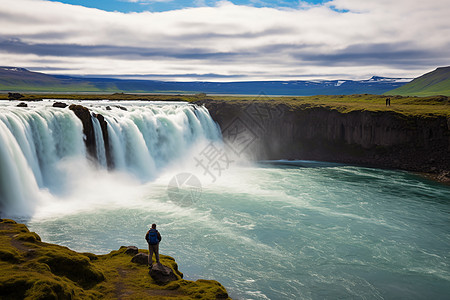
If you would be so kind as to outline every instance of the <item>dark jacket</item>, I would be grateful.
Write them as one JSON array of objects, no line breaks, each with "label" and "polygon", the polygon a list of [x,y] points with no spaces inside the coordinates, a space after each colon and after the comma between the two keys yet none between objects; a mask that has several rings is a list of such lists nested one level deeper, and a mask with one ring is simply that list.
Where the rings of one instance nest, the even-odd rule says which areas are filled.
[{"label": "dark jacket", "polygon": [[[150,243],[149,238],[149,234],[152,229],[151,229],[146,233],[145,238],[148,243]],[[158,244],[161,240],[161,236],[158,230],[155,229],[155,230],[157,234]]]}]

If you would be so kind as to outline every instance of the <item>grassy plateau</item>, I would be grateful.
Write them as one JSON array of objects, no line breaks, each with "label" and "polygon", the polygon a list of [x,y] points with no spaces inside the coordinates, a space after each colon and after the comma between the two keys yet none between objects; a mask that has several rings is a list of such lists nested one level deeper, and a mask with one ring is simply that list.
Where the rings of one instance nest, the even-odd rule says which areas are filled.
[{"label": "grassy plateau", "polygon": [[[339,111],[344,113],[352,111],[365,111],[382,112],[391,111],[406,115],[421,116],[446,116],[450,117],[450,99],[446,96],[430,96],[426,97],[404,96],[375,95],[367,94],[345,95],[327,96],[329,95],[307,96],[283,96],[275,97],[263,95],[261,96],[212,96],[203,94],[191,95],[131,94],[116,93],[112,94],[23,94],[24,97],[14,101],[18,103],[46,99],[75,100],[116,100],[125,101],[130,100],[153,101],[184,101],[189,102],[206,101],[217,102],[224,101],[244,105],[253,101],[269,103],[273,105],[286,105],[292,109],[297,109],[317,107],[322,107]],[[8,94],[0,94],[0,100],[8,100]],[[391,98],[391,106],[386,106],[385,102],[386,98]]]}]

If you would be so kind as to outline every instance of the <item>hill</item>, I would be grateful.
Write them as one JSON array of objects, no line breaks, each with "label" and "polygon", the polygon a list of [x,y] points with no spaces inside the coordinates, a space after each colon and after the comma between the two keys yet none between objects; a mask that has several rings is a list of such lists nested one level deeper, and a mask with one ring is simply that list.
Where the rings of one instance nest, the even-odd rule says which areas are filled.
[{"label": "hill", "polygon": [[24,91],[22,92],[31,91],[42,92],[46,91],[59,92],[85,92],[83,91],[98,92],[102,90],[100,89],[88,81],[71,77],[63,78],[65,77],[59,77],[37,72],[33,72],[23,68],[7,67],[0,67],[0,91]]},{"label": "hill", "polygon": [[450,96],[450,66],[446,67],[441,67],[431,72],[425,74],[413,80],[405,85],[385,93],[391,95],[414,96],[432,96],[439,95]]},{"label": "hill", "polygon": [[60,76],[49,75],[36,72],[32,72],[22,68],[8,67],[0,67],[0,91],[9,92],[122,92],[145,93],[185,93],[196,94],[200,93],[217,94],[228,94],[255,95],[263,93],[270,95],[296,95],[301,96],[324,95],[368,94],[380,94],[401,86],[410,81],[410,79],[398,78],[390,78],[374,76],[366,80],[326,80],[304,81],[299,80],[285,81],[256,81],[234,82],[187,82],[125,79]]}]

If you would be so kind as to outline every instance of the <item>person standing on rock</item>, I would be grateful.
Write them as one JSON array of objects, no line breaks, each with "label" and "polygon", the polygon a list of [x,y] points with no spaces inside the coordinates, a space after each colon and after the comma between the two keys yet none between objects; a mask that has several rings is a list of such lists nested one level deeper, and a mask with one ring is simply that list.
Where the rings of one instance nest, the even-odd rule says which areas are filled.
[{"label": "person standing on rock", "polygon": [[148,263],[149,267],[153,267],[152,266],[153,253],[155,253],[156,263],[160,264],[159,257],[159,242],[161,241],[161,237],[160,233],[156,230],[156,224],[152,224],[152,228],[148,231],[145,237],[149,246],[149,250]]}]

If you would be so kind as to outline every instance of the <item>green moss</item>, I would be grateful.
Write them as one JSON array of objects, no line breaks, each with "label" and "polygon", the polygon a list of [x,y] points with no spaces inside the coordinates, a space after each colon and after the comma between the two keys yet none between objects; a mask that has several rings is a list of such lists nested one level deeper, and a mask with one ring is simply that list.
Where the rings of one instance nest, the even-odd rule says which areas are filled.
[{"label": "green moss", "polygon": [[54,249],[57,247],[51,247],[52,249],[39,250],[39,262],[47,264],[51,268],[51,272],[59,276],[64,276],[86,288],[90,288],[104,279],[104,275],[95,267],[90,263],[90,259],[86,256],[77,253],[68,249],[62,247],[58,249]]},{"label": "green moss", "polygon": [[24,264],[24,266],[26,269],[30,269],[42,274],[49,272],[51,272],[51,268],[47,264],[38,262],[36,261],[31,261]]},{"label": "green moss", "polygon": [[70,299],[74,297],[75,292],[60,282],[54,280],[48,279],[39,280],[35,281],[31,288],[26,291],[25,295],[25,299],[31,299],[35,300],[40,299],[44,300],[56,299],[54,300],[61,299]]},{"label": "green moss", "polygon": [[200,279],[195,282],[191,282],[182,285],[181,289],[193,298],[200,299],[227,299],[228,295],[225,288],[218,282],[214,280],[204,280]]},{"label": "green moss", "polygon": [[22,232],[22,233],[15,235],[14,238],[18,240],[30,242],[32,243],[37,241],[41,241],[41,240],[40,236],[33,232]]},{"label": "green moss", "polygon": [[91,253],[83,252],[85,253],[80,253],[83,255],[87,257],[92,261],[97,260],[98,258],[98,256],[92,253]]},{"label": "green moss", "polygon": [[10,247],[11,239],[12,238],[6,235],[7,231],[2,230],[0,233],[0,261],[14,263],[19,263],[21,260],[21,256],[17,249]]},{"label": "green moss", "polygon": [[12,273],[9,277],[0,276],[0,295],[2,295],[2,299],[25,299],[25,292],[32,286],[32,282],[29,278],[22,276],[14,276]]},{"label": "green moss", "polygon": [[0,219],[0,222],[3,224],[19,224],[13,220],[9,219]]},{"label": "green moss", "polygon": [[30,269],[31,266],[36,266],[31,264],[18,268],[12,268],[2,265],[0,275],[0,291],[1,299],[100,299],[101,294],[94,291],[84,290],[83,289],[66,278],[56,276],[47,270],[43,269]]},{"label": "green moss", "polygon": [[16,250],[8,250],[0,249],[0,260],[3,261],[7,262],[16,263],[20,262],[20,257]]},{"label": "green moss", "polygon": [[190,295],[196,298],[209,299],[214,299],[212,298],[221,299],[228,299],[228,294],[224,287],[221,284],[214,280],[206,280],[200,279],[195,282],[195,285],[185,288],[186,292]]}]

